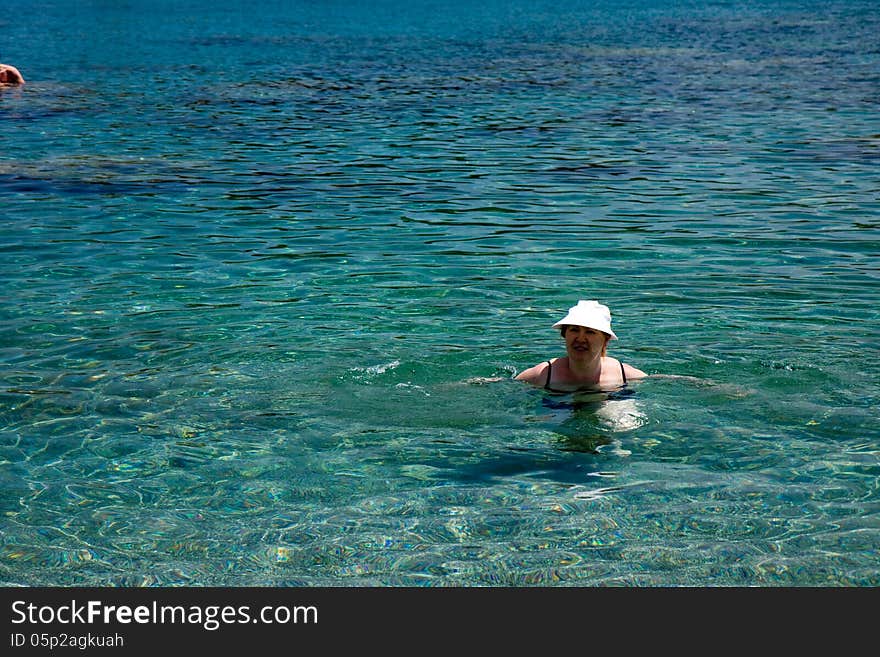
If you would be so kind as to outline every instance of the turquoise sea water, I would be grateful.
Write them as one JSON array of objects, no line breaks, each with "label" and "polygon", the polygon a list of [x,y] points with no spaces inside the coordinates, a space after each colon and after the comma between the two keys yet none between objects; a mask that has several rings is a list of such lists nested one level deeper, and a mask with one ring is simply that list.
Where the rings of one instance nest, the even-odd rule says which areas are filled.
[{"label": "turquoise sea water", "polygon": [[[18,66],[28,84],[0,90],[0,581],[8,585],[186,586],[598,586],[875,586],[880,584],[880,329],[880,12],[874,0],[649,1],[307,2],[9,0],[0,25],[0,61]],[[577,299],[598,299],[611,307],[618,336],[609,353],[646,371],[693,378],[650,378],[609,399],[551,398],[510,379],[514,373],[564,351],[553,325]]]}]

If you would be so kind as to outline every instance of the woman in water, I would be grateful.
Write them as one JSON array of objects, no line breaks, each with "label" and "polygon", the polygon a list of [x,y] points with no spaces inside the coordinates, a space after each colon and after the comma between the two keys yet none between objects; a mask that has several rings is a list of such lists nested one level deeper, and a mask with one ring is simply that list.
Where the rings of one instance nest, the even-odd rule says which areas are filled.
[{"label": "woman in water", "polygon": [[18,69],[13,66],[0,63],[0,84],[16,84],[14,85],[24,84],[24,79]]},{"label": "woman in water", "polygon": [[559,358],[554,358],[525,370],[514,378],[552,392],[567,393],[587,389],[612,389],[620,387],[630,381],[647,377],[645,372],[606,355],[608,341],[618,338],[611,328],[611,315],[608,307],[593,300],[582,300],[570,309],[566,316],[552,326],[559,329],[565,341],[567,356]]}]

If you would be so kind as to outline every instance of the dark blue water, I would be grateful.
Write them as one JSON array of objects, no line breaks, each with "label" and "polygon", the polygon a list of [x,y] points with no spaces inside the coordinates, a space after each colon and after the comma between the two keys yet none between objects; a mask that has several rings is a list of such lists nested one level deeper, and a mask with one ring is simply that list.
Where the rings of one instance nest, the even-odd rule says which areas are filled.
[{"label": "dark blue water", "polygon": [[[0,89],[0,547],[0,580],[7,585],[397,585],[464,586],[642,585],[874,586],[880,583],[878,477],[880,181],[880,17],[875,1],[631,2],[267,2],[252,6],[227,0],[11,3],[0,24],[0,61],[18,66],[28,83]],[[611,307],[618,336],[609,353],[655,375],[610,398],[554,399],[510,379],[516,372],[564,351],[553,325],[577,299],[598,299]]]}]

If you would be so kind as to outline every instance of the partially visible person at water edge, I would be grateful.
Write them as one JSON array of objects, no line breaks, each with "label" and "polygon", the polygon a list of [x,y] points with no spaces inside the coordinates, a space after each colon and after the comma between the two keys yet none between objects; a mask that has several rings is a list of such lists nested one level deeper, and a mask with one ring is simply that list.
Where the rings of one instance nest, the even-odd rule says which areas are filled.
[{"label": "partially visible person at water edge", "polygon": [[8,84],[17,85],[24,84],[24,78],[16,67],[0,63],[0,84]]},{"label": "partially visible person at water edge", "polygon": [[514,378],[553,392],[573,392],[587,388],[600,389],[616,388],[630,381],[648,376],[645,372],[606,355],[607,343],[618,336],[611,330],[611,315],[608,307],[594,300],[580,300],[577,305],[570,308],[566,316],[554,324],[552,328],[558,328],[565,341],[567,356],[559,358],[554,358],[525,370]]}]

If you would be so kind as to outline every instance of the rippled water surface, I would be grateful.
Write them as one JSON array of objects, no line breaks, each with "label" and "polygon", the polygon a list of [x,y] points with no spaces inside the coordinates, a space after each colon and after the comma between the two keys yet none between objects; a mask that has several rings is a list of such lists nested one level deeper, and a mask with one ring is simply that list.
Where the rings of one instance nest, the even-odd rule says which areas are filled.
[{"label": "rippled water surface", "polygon": [[[0,468],[0,581],[6,585],[457,586],[647,585],[872,586],[880,585],[880,430],[880,266],[880,16],[874,1],[629,2],[265,2],[245,9],[230,0],[9,3],[0,25],[0,60],[20,68],[28,84],[0,90]],[[618,336],[609,353],[646,371],[683,377],[647,379],[608,399],[551,398],[510,379],[514,373],[564,351],[553,325],[577,299],[599,299],[611,307]]]}]

